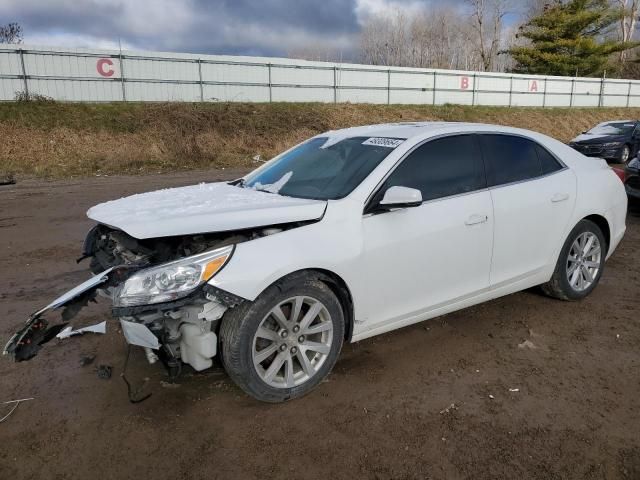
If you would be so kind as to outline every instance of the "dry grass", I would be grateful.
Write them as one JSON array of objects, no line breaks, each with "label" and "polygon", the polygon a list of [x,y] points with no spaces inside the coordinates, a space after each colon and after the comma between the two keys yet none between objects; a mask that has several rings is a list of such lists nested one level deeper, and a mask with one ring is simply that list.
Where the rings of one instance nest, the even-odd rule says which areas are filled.
[{"label": "dry grass", "polygon": [[357,125],[395,121],[430,120],[467,121],[501,124],[536,130],[565,141],[598,122],[612,119],[640,117],[640,109],[613,108],[589,109],[548,109],[456,106],[393,106],[341,104],[177,104],[75,104],[26,102],[0,104],[0,173],[12,172],[22,176],[63,177],[103,174],[128,174],[222,167],[249,167],[255,154],[267,158],[305,138],[327,130]]}]

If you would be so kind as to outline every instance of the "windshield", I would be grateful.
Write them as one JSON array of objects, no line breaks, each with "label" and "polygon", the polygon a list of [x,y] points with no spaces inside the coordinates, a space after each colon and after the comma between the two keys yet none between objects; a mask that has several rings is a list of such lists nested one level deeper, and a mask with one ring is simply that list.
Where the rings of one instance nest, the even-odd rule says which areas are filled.
[{"label": "windshield", "polygon": [[397,147],[404,140],[387,138],[356,137],[344,139],[334,143],[327,137],[317,137],[304,143],[284,154],[271,164],[248,175],[242,185],[244,187],[293,197],[325,200],[342,198],[347,195],[367,177],[375,167]]},{"label": "windshield", "polygon": [[631,132],[635,126],[635,123],[623,122],[612,122],[598,125],[587,132],[587,133],[591,134],[604,135],[623,135],[627,134]]}]

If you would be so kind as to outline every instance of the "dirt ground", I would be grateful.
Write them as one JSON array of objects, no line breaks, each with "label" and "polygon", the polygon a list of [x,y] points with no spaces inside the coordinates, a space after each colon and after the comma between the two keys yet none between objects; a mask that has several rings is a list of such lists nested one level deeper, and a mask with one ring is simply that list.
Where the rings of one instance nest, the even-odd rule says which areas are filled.
[{"label": "dirt ground", "polygon": [[[126,374],[136,386],[148,378],[145,390],[153,395],[141,404],[130,404],[121,374],[127,349],[116,323],[109,323],[107,335],[89,335],[49,343],[34,360],[17,364],[0,357],[0,402],[33,396],[0,425],[0,479],[142,478],[219,479],[235,478],[516,479],[640,479],[640,314],[640,242],[640,209],[629,211],[627,236],[607,265],[600,285],[589,298],[575,304],[548,299],[534,290],[520,293],[345,347],[330,378],[308,397],[278,406],[259,403],[242,393],[219,368],[202,374],[187,373],[176,387],[167,388],[162,367],[148,365],[141,351],[133,349]],[[76,265],[84,236],[91,224],[83,213],[94,204],[130,193],[237,176],[229,170],[140,177],[104,177],[54,182],[27,180],[0,189],[0,336],[1,344],[32,312],[87,277],[85,264]],[[103,303],[84,310],[74,322],[75,327],[109,317],[107,306]],[[98,379],[95,369],[98,364],[114,366],[111,380]],[[94,365],[80,366],[82,354],[96,354]],[[526,339],[533,343],[534,349],[517,347]],[[0,419],[10,409],[0,404]]]}]

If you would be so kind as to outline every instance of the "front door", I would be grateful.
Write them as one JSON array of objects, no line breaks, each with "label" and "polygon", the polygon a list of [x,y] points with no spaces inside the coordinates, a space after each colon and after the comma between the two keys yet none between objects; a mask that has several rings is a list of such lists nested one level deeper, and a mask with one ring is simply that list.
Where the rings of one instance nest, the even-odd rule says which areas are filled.
[{"label": "front door", "polygon": [[371,201],[375,205],[390,186],[402,186],[419,189],[422,193],[423,202],[420,206],[381,213],[367,214],[363,217],[363,268],[368,294],[367,330],[422,315],[429,311],[488,289],[493,235],[493,214],[490,194],[486,188],[486,181],[476,135],[455,135],[428,141],[411,152],[390,175]]}]

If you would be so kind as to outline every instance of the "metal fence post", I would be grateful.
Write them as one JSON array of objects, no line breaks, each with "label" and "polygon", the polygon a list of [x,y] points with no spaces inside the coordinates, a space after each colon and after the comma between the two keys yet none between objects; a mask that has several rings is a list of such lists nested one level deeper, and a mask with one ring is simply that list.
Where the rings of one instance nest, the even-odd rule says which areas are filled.
[{"label": "metal fence post", "polygon": [[547,79],[545,76],[544,81],[543,99],[543,102],[542,107],[545,108],[546,106],[546,97],[547,83]]},{"label": "metal fence post", "polygon": [[387,74],[387,104],[390,105],[391,95],[391,69],[388,69]]},{"label": "metal fence post", "polygon": [[475,106],[476,88],[476,73],[474,73],[472,77],[473,77],[472,96],[472,106]]},{"label": "metal fence post", "polygon": [[575,79],[572,79],[571,82],[570,101],[569,107],[572,107],[573,105],[573,100],[575,84]]},{"label": "metal fence post", "polygon": [[600,91],[599,96],[598,107],[602,107],[603,105],[603,98],[604,84],[606,72],[604,74],[603,72],[603,77],[601,78]]},{"label": "metal fence post", "polygon": [[630,104],[630,99],[632,83],[630,80],[629,82],[627,94],[626,103],[626,107],[628,108]]},{"label": "metal fence post", "polygon": [[436,84],[437,72],[435,71],[433,71],[433,94],[432,103],[435,107],[436,103]]},{"label": "metal fence post", "polygon": [[120,52],[119,56],[120,74],[121,78],[122,98],[122,102],[126,102],[125,81],[125,74],[123,64],[123,56],[121,52]]},{"label": "metal fence post", "polygon": [[267,64],[268,68],[268,81],[269,99],[270,104],[272,101],[272,65],[273,64],[269,63]]},{"label": "metal fence post", "polygon": [[337,103],[337,87],[338,89],[337,82],[337,66],[334,65],[333,72],[333,81],[334,99],[334,103]]},{"label": "metal fence post", "polygon": [[22,49],[18,49],[19,54],[20,58],[21,67],[22,75],[24,86],[24,92],[26,96],[27,100],[29,98],[29,94],[28,83],[25,65],[24,58],[24,50]]},{"label": "metal fence post", "polygon": [[512,101],[513,83],[513,77],[511,74],[510,78],[509,89],[509,101],[508,106],[511,107],[512,105]]},{"label": "metal fence post", "polygon": [[202,63],[200,58],[199,57],[197,61],[198,65],[199,85],[200,91],[200,103],[204,102],[203,86],[202,69]]}]

